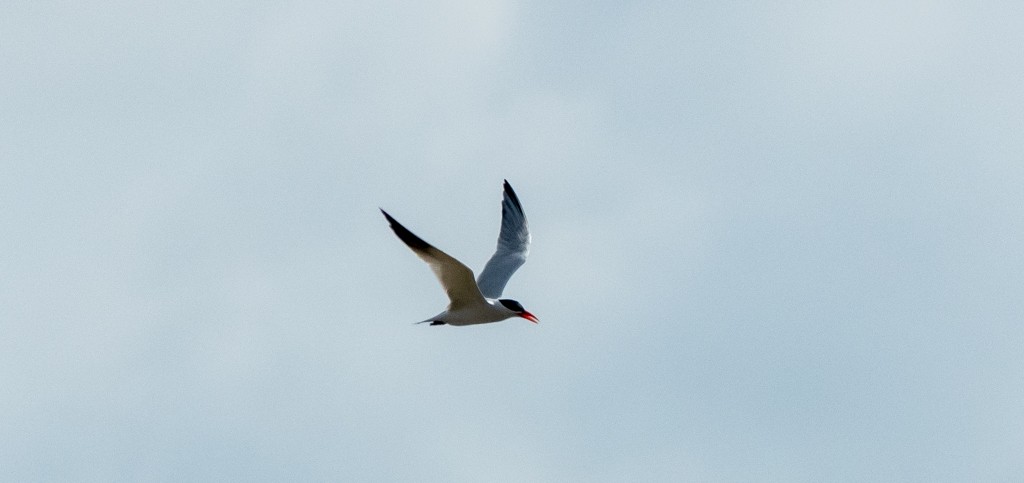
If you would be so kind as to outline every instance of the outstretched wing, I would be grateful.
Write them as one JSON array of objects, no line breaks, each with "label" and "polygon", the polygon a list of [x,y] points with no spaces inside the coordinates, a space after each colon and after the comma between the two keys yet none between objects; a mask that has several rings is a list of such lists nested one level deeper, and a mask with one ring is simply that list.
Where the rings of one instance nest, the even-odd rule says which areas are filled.
[{"label": "outstretched wing", "polygon": [[456,309],[463,306],[484,303],[483,297],[473,278],[473,273],[468,267],[454,258],[426,242],[411,232],[398,222],[382,209],[381,210],[396,235],[423,260],[428,264],[441,283],[450,301],[449,309]]},{"label": "outstretched wing", "polygon": [[526,218],[521,203],[507,180],[504,183],[502,207],[502,221],[496,251],[484,268],[477,281],[481,293],[486,297],[495,299],[500,297],[506,284],[517,269],[525,263],[529,250],[529,246],[531,239]]}]

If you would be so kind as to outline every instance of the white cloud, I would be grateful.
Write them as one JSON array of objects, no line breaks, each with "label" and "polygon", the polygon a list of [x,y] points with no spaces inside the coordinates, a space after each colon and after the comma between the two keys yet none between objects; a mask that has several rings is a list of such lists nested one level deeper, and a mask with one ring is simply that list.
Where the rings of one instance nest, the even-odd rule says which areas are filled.
[{"label": "white cloud", "polygon": [[[8,247],[0,258],[0,318],[5,321],[0,376],[8,389],[0,404],[12,427],[0,437],[0,465],[11,479],[237,479],[546,480],[699,479],[705,481],[905,478],[1014,479],[1020,422],[1007,383],[1020,370],[1017,289],[1021,284],[1020,112],[1019,8],[926,3],[848,6],[590,5],[452,1],[433,5],[386,3],[220,4],[216,6],[12,8],[0,23],[2,110],[0,220]],[[391,236],[375,208],[383,204],[419,234],[476,268],[488,257],[496,234],[500,179],[516,185],[535,231],[534,253],[508,289],[543,320],[539,326],[505,323],[459,330],[411,325],[445,304],[429,270]]]}]

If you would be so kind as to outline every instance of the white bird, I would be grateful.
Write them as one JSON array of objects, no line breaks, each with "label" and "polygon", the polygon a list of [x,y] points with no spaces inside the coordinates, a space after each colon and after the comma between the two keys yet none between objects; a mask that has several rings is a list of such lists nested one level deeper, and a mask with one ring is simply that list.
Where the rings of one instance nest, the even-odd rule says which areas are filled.
[{"label": "white bird", "polygon": [[496,322],[515,317],[520,317],[537,324],[538,319],[515,300],[499,298],[506,284],[516,270],[525,263],[531,239],[526,218],[519,200],[512,188],[506,180],[504,184],[502,207],[502,222],[497,244],[497,249],[475,282],[472,270],[461,262],[426,242],[408,230],[381,208],[381,211],[398,237],[429,265],[441,283],[450,301],[446,311],[418,323],[430,322],[430,325],[449,325],[458,326]]}]

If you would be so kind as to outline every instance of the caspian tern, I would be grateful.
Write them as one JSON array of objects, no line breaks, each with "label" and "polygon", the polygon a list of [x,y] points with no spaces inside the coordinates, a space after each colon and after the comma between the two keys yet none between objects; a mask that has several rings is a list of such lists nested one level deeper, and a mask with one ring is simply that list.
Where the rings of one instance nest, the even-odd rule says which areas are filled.
[{"label": "caspian tern", "polygon": [[515,300],[499,298],[506,284],[516,270],[525,263],[531,239],[526,218],[519,200],[512,188],[506,180],[504,184],[502,207],[502,223],[495,252],[475,282],[472,270],[456,259],[426,242],[407,229],[381,208],[381,211],[398,237],[423,260],[427,262],[441,283],[450,301],[446,311],[418,323],[460,326],[496,322],[515,317],[520,317],[537,324],[538,319]]}]

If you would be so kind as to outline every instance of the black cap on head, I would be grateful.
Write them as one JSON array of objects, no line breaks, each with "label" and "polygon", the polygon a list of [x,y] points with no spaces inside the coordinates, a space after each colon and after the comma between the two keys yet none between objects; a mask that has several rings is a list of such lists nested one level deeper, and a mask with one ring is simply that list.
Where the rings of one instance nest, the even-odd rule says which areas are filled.
[{"label": "black cap on head", "polygon": [[517,313],[524,312],[525,310],[523,306],[518,302],[514,300],[508,299],[499,299],[498,301],[504,306],[509,309]]}]

